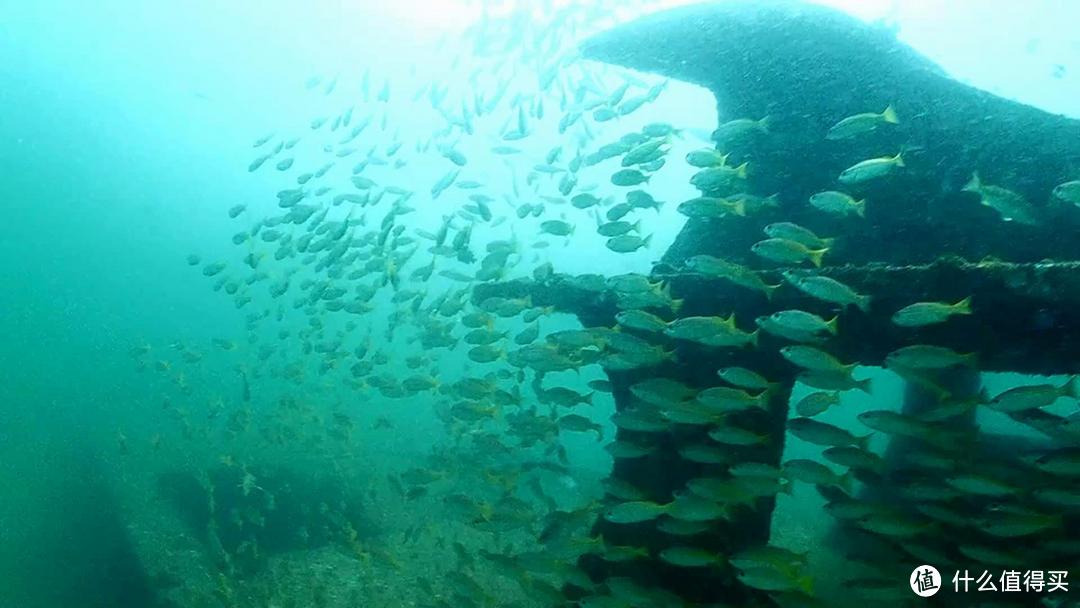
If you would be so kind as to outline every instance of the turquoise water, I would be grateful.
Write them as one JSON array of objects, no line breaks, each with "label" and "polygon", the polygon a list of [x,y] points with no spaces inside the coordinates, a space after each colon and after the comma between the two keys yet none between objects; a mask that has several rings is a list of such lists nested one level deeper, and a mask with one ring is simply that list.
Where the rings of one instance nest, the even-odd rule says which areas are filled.
[{"label": "turquoise water", "polygon": [[[587,273],[642,282],[688,221],[678,204],[698,196],[687,154],[714,147],[715,103],[710,91],[690,84],[584,59],[574,51],[583,40],[671,3],[325,3],[315,7],[271,3],[144,3],[113,0],[92,5],[70,2],[7,3],[0,27],[0,198],[4,211],[0,255],[0,369],[0,597],[9,606],[560,606],[567,583],[621,605],[675,605],[669,596],[626,591],[576,566],[578,556],[646,552],[626,560],[677,568],[653,536],[604,538],[594,524],[616,502],[610,484],[616,407],[606,368],[623,400],[634,382],[689,368],[695,389],[723,384],[672,339],[651,337],[658,351],[623,337],[645,362],[620,375],[615,338],[541,294],[509,293],[485,304],[475,290],[505,281]],[[865,20],[881,20],[963,82],[1053,112],[1077,117],[1076,36],[1064,28],[1071,4],[895,3],[843,7]],[[764,520],[775,545],[806,553],[824,605],[840,605],[832,568],[858,560],[866,579],[884,576],[870,557],[850,557],[843,542],[825,543],[834,522],[812,484],[795,479]],[[901,410],[902,384],[893,372],[862,366],[854,374],[875,381],[871,395],[850,391],[818,419],[865,435],[857,415],[870,409]],[[664,140],[647,184],[623,187],[611,182],[627,151],[650,140]],[[658,465],[640,480],[661,480],[685,433],[673,424],[644,446]],[[655,279],[645,290],[660,306],[623,305],[676,320],[681,293]],[[1040,434],[984,407],[977,413],[981,430],[1045,441]],[[1066,509],[1042,507],[1046,527],[1026,536],[1034,547],[1075,527]],[[1068,379],[985,373],[988,396],[1018,385],[1062,384]],[[788,436],[781,460],[821,459],[821,446]],[[617,217],[613,210],[638,187],[662,203]],[[666,570],[647,584],[693,599],[701,595]],[[744,586],[727,566],[697,564],[686,569],[715,568],[716,585]],[[602,161],[599,149],[635,132],[642,138]],[[1042,408],[1066,417],[1077,409],[1074,397]],[[898,577],[885,602],[913,599]],[[599,223],[635,239],[615,242],[597,232]],[[889,434],[876,433],[869,448],[884,454]],[[1053,565],[1065,568],[1074,555],[1055,549]],[[946,529],[934,542],[960,544]],[[617,326],[608,301],[603,326]],[[800,383],[791,404],[810,391]],[[784,570],[784,585],[802,578]]]}]

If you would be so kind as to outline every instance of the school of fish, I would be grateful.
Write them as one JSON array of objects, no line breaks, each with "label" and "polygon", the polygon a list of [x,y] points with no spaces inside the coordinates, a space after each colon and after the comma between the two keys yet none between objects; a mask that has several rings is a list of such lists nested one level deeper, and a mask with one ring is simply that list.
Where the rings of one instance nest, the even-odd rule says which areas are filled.
[{"label": "school of fish", "polygon": [[[945,387],[948,373],[978,367],[977,356],[918,341],[920,329],[974,314],[979,301],[913,302],[888,313],[910,344],[888,355],[886,368],[934,395],[936,406],[917,417],[878,409],[858,413],[862,433],[817,419],[871,386],[856,365],[830,354],[830,340],[845,330],[845,319],[872,311],[874,300],[826,274],[838,235],[820,235],[791,221],[770,223],[750,249],[751,265],[706,255],[691,256],[676,272],[734,285],[771,303],[778,289],[791,290],[821,303],[832,315],[778,306],[756,320],[725,314],[684,316],[667,277],[606,273],[560,276],[543,251],[572,247],[577,239],[602,239],[611,257],[643,254],[656,258],[649,223],[661,205],[672,205],[692,222],[800,205],[840,222],[864,222],[876,205],[863,186],[906,171],[903,151],[860,148],[867,132],[901,127],[905,118],[890,106],[836,119],[821,137],[847,147],[858,160],[833,179],[834,187],[797,202],[754,189],[753,146],[777,133],[768,116],[740,117],[720,125],[705,141],[666,121],[622,128],[664,93],[668,82],[582,61],[574,50],[577,32],[605,17],[600,5],[569,4],[540,19],[526,12],[487,18],[443,46],[461,76],[405,89],[392,75],[356,74],[310,78],[307,93],[341,103],[338,110],[312,117],[299,131],[257,137],[248,171],[281,184],[272,202],[223,203],[221,214],[237,225],[230,257],[191,255],[185,261],[246,316],[242,337],[133,347],[136,362],[162,379],[163,412],[173,425],[146,441],[148,448],[197,442],[238,475],[243,493],[274,503],[253,463],[261,450],[325,455],[344,476],[355,444],[380,434],[412,432],[399,417],[410,408],[439,420],[437,428],[418,426],[428,453],[400,471],[368,463],[370,492],[402,508],[437,510],[442,518],[408,527],[396,542],[367,544],[344,516],[347,505],[326,505],[335,542],[360,561],[400,569],[420,536],[446,551],[443,570],[412,577],[420,606],[565,606],[564,586],[579,590],[574,605],[590,608],[691,605],[673,592],[618,576],[594,582],[577,564],[588,553],[610,562],[652,559],[682,568],[711,569],[786,606],[820,606],[805,555],[771,543],[723,555],[695,545],[695,540],[800,484],[816,487],[837,523],[881,541],[874,559],[945,565],[965,559],[1005,567],[1034,563],[1039,556],[1077,557],[1080,543],[1061,534],[1064,514],[1080,510],[1080,420],[1046,411],[1061,400],[1078,400],[1076,379],[1021,386],[993,395],[957,398]],[[726,351],[776,348],[811,392],[792,404],[787,435],[820,447],[820,457],[788,460],[777,466],[746,458],[756,446],[780,440],[743,423],[771,412],[782,387],[749,366],[717,369],[713,387],[695,387],[650,372],[673,358],[680,342]],[[564,438],[596,440],[615,460],[650,458],[666,436],[697,429],[702,440],[680,446],[678,455],[707,471],[675,496],[653,496],[619,479],[606,479],[600,496],[568,501],[577,480]],[[609,326],[583,328],[526,295],[476,299],[475,286],[519,278],[563,282],[571,288],[612,297],[619,311]],[[1009,464],[971,460],[977,432],[951,430],[949,422],[979,408],[1000,412],[1063,445]],[[986,184],[975,168],[963,191],[1010,223],[1038,224],[1041,210],[1004,184]],[[442,128],[417,141],[402,137],[389,108],[403,98],[441,117]],[[653,525],[669,540],[664,548],[616,545],[592,531],[599,517],[615,525]],[[629,387],[635,403],[605,421],[596,412],[613,388],[602,372],[630,370],[642,378]],[[212,362],[233,365],[244,389],[236,396],[205,396],[198,382]],[[674,167],[690,168],[695,197],[668,204],[649,184]],[[872,437],[904,438],[922,446],[900,470],[888,470]],[[862,577],[848,588],[871,602],[909,597],[896,581]],[[216,598],[226,606],[244,606],[230,564],[244,557],[222,550]],[[1080,180],[1046,193],[1055,204],[1080,205]],[[897,485],[898,500],[867,498],[860,488]],[[410,168],[421,163],[440,168],[434,181],[420,183]],[[259,525],[265,511],[237,514],[240,530]],[[533,140],[556,135],[563,144],[538,151]],[[124,453],[138,449],[122,429],[116,439]],[[477,572],[496,571],[497,586]]]}]

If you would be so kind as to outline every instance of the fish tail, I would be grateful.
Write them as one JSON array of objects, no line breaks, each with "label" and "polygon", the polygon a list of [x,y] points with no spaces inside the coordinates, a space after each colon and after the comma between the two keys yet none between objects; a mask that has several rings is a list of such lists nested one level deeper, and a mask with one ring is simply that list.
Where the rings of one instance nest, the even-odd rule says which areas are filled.
[{"label": "fish tail", "polygon": [[857,307],[865,313],[869,312],[871,296],[867,295],[863,295],[858,297],[855,303]]},{"label": "fish tail", "polygon": [[1080,398],[1080,387],[1078,387],[1076,376],[1073,376],[1062,386],[1061,391],[1063,395],[1074,398]]},{"label": "fish tail", "polygon": [[855,213],[861,218],[865,218],[865,213],[866,199],[862,199],[855,202]]},{"label": "fish tail", "polygon": [[772,391],[774,390],[773,385],[770,384],[763,392],[755,397],[755,406],[764,411],[769,412],[771,409],[771,401]]},{"label": "fish tail", "polygon": [[894,158],[893,156],[893,161],[897,167],[904,167],[906,166],[904,162],[902,157],[903,151],[900,151]]},{"label": "fish tail", "polygon": [[[672,299],[670,307],[673,313],[677,315],[680,311],[685,301],[685,297],[680,299]],[[667,325],[670,326],[670,321]]]},{"label": "fish tail", "polygon": [[968,315],[972,314],[971,303],[971,296],[968,296],[953,305],[953,311],[957,314]]},{"label": "fish tail", "polygon": [[865,451],[869,451],[869,447],[870,441],[873,436],[872,432],[871,434],[866,435],[857,437],[856,442],[857,446]]},{"label": "fish tail", "polygon": [[763,287],[766,298],[771,301],[776,290],[778,290],[782,285],[767,285],[766,283]]},{"label": "fish tail", "polygon": [[770,125],[772,121],[770,116],[766,115],[756,122],[763,132],[768,133]]},{"label": "fish tail", "polygon": [[825,324],[829,332],[834,335],[837,335],[838,331],[838,324],[839,314],[832,319],[826,322]]},{"label": "fish tail", "polygon": [[653,234],[648,234],[643,240],[643,247],[647,249],[650,245],[653,237]]},{"label": "fish tail", "polygon": [[670,300],[671,298],[671,283],[665,279],[660,279],[662,280],[658,283],[660,287],[658,294],[665,299]]},{"label": "fish tail", "polygon": [[850,471],[839,477],[839,484],[842,490],[843,490],[850,495],[854,495],[854,478],[853,473]]},{"label": "fish tail", "polygon": [[977,192],[981,187],[981,181],[979,177],[977,172],[973,172],[971,177],[967,183],[962,189],[962,191],[971,192]]},{"label": "fish tail", "polygon": [[900,122],[897,115],[895,110],[891,104],[889,104],[882,113],[882,118],[885,122],[893,124],[897,124]]},{"label": "fish tail", "polygon": [[822,259],[825,253],[827,253],[828,249],[820,249],[818,250],[809,250],[808,255],[811,262],[817,267],[821,267],[822,263]]},{"label": "fish tail", "polygon": [[856,389],[860,390],[869,395],[871,394],[872,382],[870,378],[867,379],[856,381]]},{"label": "fish tail", "polygon": [[733,214],[742,217],[746,217],[745,201],[739,200],[732,204],[731,210]]},{"label": "fish tail", "polygon": [[674,349],[669,351],[664,351],[664,356],[671,362],[677,364],[681,362],[677,350]]},{"label": "fish tail", "polygon": [[736,176],[744,180],[747,176],[747,172],[748,162],[744,162],[736,168]]}]

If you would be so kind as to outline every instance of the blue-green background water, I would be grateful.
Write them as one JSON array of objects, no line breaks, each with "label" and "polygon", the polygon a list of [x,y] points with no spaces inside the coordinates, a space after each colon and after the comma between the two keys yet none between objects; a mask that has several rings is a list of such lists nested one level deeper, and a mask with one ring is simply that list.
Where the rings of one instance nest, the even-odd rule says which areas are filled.
[{"label": "blue-green background water", "polygon": [[[177,438],[176,422],[159,405],[164,394],[180,401],[175,384],[136,366],[130,351],[142,343],[164,352],[177,340],[206,354],[190,373],[193,413],[217,397],[235,402],[241,389],[235,367],[240,356],[213,349],[213,338],[245,341],[245,314],[184,259],[188,254],[240,264],[232,234],[275,210],[274,192],[289,186],[298,171],[317,168],[326,156],[308,126],[314,117],[335,115],[358,99],[361,76],[369,72],[374,92],[388,79],[394,90],[389,104],[368,103],[387,129],[368,128],[359,149],[399,139],[411,160],[404,168],[377,167],[378,179],[419,192],[405,226],[433,231],[450,208],[449,196],[432,202],[426,194],[448,165],[436,152],[416,153],[413,147],[446,124],[424,99],[412,103],[413,92],[435,79],[457,93],[468,89],[470,65],[447,68],[462,32],[476,16],[475,4],[415,3],[396,8],[368,2],[266,3],[69,2],[0,2],[0,485],[0,577],[10,606],[63,605],[54,592],[69,582],[66,570],[79,567],[61,523],[83,507],[75,489],[92,476],[115,494],[122,527],[154,539],[162,505],[151,497],[149,476],[172,466],[203,466],[232,449],[210,438],[185,443]],[[1080,116],[1079,41],[1074,27],[1079,8],[1064,1],[1021,4],[1002,1],[851,3],[846,7],[865,19],[889,19],[901,36],[961,79],[999,94],[1067,115]],[[300,384],[281,381],[272,370],[252,386],[258,401],[282,388],[311,396],[315,410],[344,400],[366,427],[355,435],[346,470],[368,481],[419,464],[444,438],[442,425],[419,397],[399,403],[365,391],[360,397],[309,370]],[[525,251],[518,277],[545,259],[566,274],[645,272],[673,240],[683,219],[670,205],[640,214],[651,247],[627,256],[610,252],[588,228],[588,215],[573,216],[582,226],[570,239],[548,238],[551,248]],[[470,159],[465,176],[487,183],[496,200],[509,191],[513,171],[521,179],[553,147],[567,141],[557,133],[558,100],[549,100],[548,116],[520,146],[527,151],[507,163],[487,152],[504,123],[517,118],[508,99],[458,144]],[[657,120],[707,134],[716,124],[709,92],[674,81],[658,100],[616,125],[598,125],[597,143]],[[564,438],[575,482],[551,493],[568,504],[593,491],[610,466],[610,458],[588,433]],[[253,140],[269,132],[280,138],[300,136],[294,169],[279,173],[270,165],[249,174]],[[662,5],[598,9],[594,19],[558,37],[565,49],[585,36]],[[649,187],[659,200],[678,201],[693,196],[686,170],[674,166]],[[537,51],[512,49],[516,87],[536,87]],[[509,220],[489,238],[537,238],[536,221],[519,222],[501,201],[493,204]],[[598,394],[591,415],[612,435],[610,398]],[[413,564],[401,556],[409,581],[429,571],[434,558],[425,553]],[[459,354],[432,364],[445,374],[460,374],[471,365]],[[380,527],[395,532],[408,525],[409,511],[380,516]],[[884,376],[873,398],[891,407],[900,399]],[[621,74],[596,63],[572,70],[594,70],[611,89]],[[302,360],[299,341],[291,338],[278,345],[280,357]],[[572,317],[555,315],[544,321],[544,332],[576,325]],[[576,388],[601,375],[596,369],[564,380]],[[366,430],[381,415],[395,420],[390,431]],[[225,214],[235,203],[249,206],[239,224]],[[370,576],[393,589],[406,574]],[[777,518],[810,529],[808,515]],[[347,180],[349,158],[339,161],[337,181]],[[374,316],[366,322],[379,337],[384,318]],[[553,9],[535,3],[538,24]],[[335,75],[339,84],[330,96],[320,92]],[[293,316],[284,324],[299,332],[304,319]],[[404,356],[410,347],[398,342],[388,354]],[[143,553],[162,547],[151,539],[137,547]],[[303,86],[314,75],[324,79],[314,91]],[[660,81],[655,76],[635,75],[648,86]],[[690,134],[679,151],[700,145]],[[99,462],[90,474],[74,463]],[[128,454],[118,449],[118,434],[131,446]],[[157,435],[166,446],[159,451],[148,447]],[[143,555],[157,563],[183,560]],[[1003,388],[1015,378],[991,378]],[[506,65],[494,51],[487,62]],[[437,278],[432,291],[452,284]]]}]

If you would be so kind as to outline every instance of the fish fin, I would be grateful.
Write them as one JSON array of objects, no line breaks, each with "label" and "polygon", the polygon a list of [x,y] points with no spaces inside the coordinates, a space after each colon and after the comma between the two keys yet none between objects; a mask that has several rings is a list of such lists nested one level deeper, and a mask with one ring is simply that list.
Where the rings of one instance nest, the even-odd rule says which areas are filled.
[{"label": "fish fin", "polygon": [[817,250],[809,250],[808,255],[811,262],[817,267],[821,267],[822,263],[823,256],[827,253],[828,249],[821,249]]},{"label": "fish fin", "polygon": [[898,124],[900,122],[897,115],[895,110],[891,104],[889,104],[882,113],[881,116],[884,121],[888,123],[894,124]]}]

